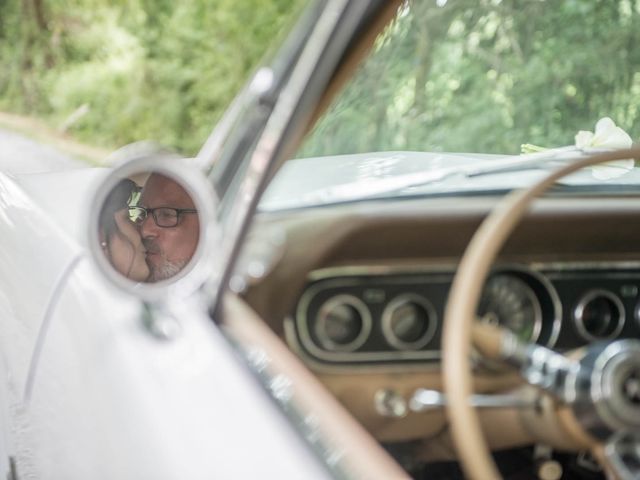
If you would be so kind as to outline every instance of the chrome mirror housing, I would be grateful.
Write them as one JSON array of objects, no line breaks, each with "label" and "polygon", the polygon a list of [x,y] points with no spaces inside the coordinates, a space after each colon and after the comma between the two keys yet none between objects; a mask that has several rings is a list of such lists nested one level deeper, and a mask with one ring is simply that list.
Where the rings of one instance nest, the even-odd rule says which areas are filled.
[{"label": "chrome mirror housing", "polygon": [[92,256],[101,271],[109,281],[120,289],[136,296],[149,303],[162,303],[171,298],[184,298],[202,286],[213,270],[214,252],[218,243],[218,231],[216,217],[216,197],[211,186],[191,160],[164,153],[156,153],[132,159],[113,169],[98,187],[88,213],[89,243]]}]

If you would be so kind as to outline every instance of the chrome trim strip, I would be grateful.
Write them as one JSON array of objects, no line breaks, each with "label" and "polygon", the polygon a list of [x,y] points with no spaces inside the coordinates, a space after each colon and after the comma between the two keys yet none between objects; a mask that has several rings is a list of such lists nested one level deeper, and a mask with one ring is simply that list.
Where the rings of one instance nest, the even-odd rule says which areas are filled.
[{"label": "chrome trim strip", "polygon": [[439,265],[401,265],[358,265],[327,267],[310,272],[308,276],[309,281],[316,281],[330,278],[350,276],[385,276],[403,274],[428,273],[442,273],[450,276],[454,274],[458,264],[452,262]]},{"label": "chrome trim strip", "polygon": [[[334,363],[324,363],[313,357],[304,349],[298,339],[294,319],[288,316],[283,322],[285,340],[290,349],[303,360],[305,364],[315,372],[322,374],[363,374],[370,373],[375,374],[383,372],[413,373],[417,374],[424,373],[436,372],[440,370],[440,363],[434,362],[425,363],[424,361],[380,364],[381,363],[350,363],[346,364]],[[440,359],[439,352],[436,360]]]},{"label": "chrome trim strip", "polygon": [[605,261],[603,262],[591,261],[575,262],[532,262],[528,264],[531,268],[539,270],[554,270],[561,274],[563,271],[570,270],[594,270],[617,269],[627,270],[636,269],[640,269],[640,261]]},{"label": "chrome trim strip", "polygon": [[[457,268],[457,262],[453,259],[440,263],[425,263],[421,265],[391,265],[369,264],[337,266],[321,268],[310,272],[308,276],[309,282],[334,277],[370,275],[389,275],[419,273],[454,273]],[[575,272],[568,273],[567,270],[611,270],[616,269],[625,270],[640,269],[640,261],[600,262],[533,262],[516,263],[510,262],[496,263],[496,271],[504,269],[521,269],[539,275],[541,271],[545,271],[545,275],[555,278],[561,278],[565,275],[571,275]],[[640,277],[640,271],[636,274]],[[636,272],[626,272],[631,274]]]}]

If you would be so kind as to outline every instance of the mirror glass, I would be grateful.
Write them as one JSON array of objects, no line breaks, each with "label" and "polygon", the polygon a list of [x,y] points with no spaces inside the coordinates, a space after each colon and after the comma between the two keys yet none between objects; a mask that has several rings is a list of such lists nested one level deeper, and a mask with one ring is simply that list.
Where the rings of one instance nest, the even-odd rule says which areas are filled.
[{"label": "mirror glass", "polygon": [[154,283],[182,276],[197,251],[201,235],[200,215],[196,200],[186,183],[182,183],[174,176],[160,170],[143,170],[114,179],[103,198],[98,221],[98,237],[102,253],[114,270],[125,278],[137,283]]}]

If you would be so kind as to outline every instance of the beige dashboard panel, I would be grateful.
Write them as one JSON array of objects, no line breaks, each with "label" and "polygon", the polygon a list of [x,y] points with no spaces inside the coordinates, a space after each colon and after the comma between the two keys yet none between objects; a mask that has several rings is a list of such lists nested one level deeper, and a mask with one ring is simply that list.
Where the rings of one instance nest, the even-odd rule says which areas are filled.
[{"label": "beige dashboard panel", "polygon": [[[416,390],[422,388],[442,391],[442,379],[439,371],[431,371],[404,373],[396,371],[385,373],[318,374],[318,378],[325,386],[375,437],[382,441],[396,441],[429,438],[439,433],[446,424],[444,410],[438,410],[428,413],[409,413],[403,418],[392,418],[383,416],[376,410],[375,399],[376,393],[382,390],[393,391],[408,401]],[[479,375],[476,379],[476,391],[481,392],[501,392],[512,388],[522,383],[516,375]]]}]

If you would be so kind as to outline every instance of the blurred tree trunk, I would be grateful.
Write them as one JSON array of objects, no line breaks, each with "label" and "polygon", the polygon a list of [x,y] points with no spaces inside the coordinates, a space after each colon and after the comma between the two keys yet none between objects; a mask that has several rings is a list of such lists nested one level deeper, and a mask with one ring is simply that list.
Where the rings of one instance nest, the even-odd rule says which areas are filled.
[{"label": "blurred tree trunk", "polygon": [[50,46],[50,39],[49,24],[45,11],[45,6],[42,0],[22,0],[22,17],[21,21],[22,43],[20,63],[22,72],[21,79],[21,87],[23,94],[24,104],[28,112],[37,110],[41,99],[41,93],[38,88],[37,79],[41,77],[43,68],[47,69],[53,67],[54,61]]},{"label": "blurred tree trunk", "polygon": [[417,10],[413,20],[415,26],[416,35],[415,48],[415,64],[414,79],[415,81],[414,88],[412,112],[414,117],[419,117],[426,109],[426,94],[425,89],[428,77],[432,67],[431,42],[429,29],[425,22],[416,21],[417,17],[424,18]]},{"label": "blurred tree trunk", "polygon": [[33,11],[33,15],[40,31],[48,31],[48,23],[45,17],[44,9],[42,0],[31,0]]}]

